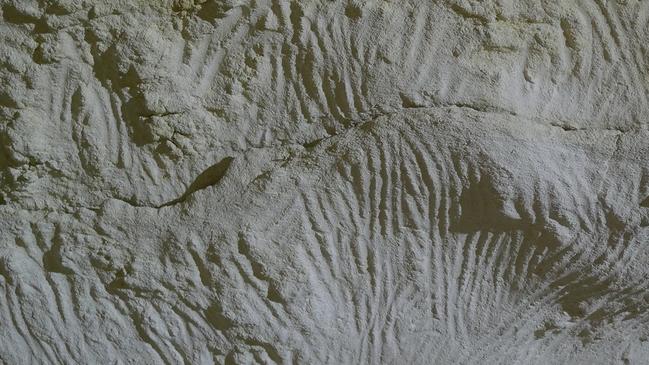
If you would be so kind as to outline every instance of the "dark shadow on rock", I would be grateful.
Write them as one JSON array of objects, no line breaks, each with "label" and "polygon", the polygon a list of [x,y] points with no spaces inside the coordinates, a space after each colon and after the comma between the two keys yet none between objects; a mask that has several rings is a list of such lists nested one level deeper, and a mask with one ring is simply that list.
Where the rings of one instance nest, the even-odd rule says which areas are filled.
[{"label": "dark shadow on rock", "polygon": [[169,206],[183,202],[191,195],[195,192],[217,184],[225,175],[234,157],[226,157],[217,163],[211,166],[198,175],[195,179],[181,196],[169,202],[160,205],[159,208]]}]

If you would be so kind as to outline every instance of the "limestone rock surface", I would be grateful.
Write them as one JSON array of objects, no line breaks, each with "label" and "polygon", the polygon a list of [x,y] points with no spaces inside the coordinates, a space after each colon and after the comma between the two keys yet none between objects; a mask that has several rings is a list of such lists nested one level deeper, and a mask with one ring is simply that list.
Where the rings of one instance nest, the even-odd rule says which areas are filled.
[{"label": "limestone rock surface", "polygon": [[649,2],[636,0],[303,0],[0,0],[0,364],[647,364],[649,356]]}]

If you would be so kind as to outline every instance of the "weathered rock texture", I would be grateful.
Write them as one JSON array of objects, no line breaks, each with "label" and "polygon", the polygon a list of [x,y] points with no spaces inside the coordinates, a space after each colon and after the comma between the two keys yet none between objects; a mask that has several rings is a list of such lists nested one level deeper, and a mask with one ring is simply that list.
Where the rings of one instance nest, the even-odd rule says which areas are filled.
[{"label": "weathered rock texture", "polygon": [[0,364],[646,364],[649,358],[649,64],[649,2],[634,0],[415,0],[411,1],[147,0],[0,0]]}]

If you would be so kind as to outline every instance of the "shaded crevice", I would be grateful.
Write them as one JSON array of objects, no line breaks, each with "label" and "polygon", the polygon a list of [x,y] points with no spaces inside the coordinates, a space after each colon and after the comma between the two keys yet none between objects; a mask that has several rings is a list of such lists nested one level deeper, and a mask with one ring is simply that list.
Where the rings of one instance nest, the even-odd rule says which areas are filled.
[{"label": "shaded crevice", "polygon": [[423,109],[428,110],[433,109],[454,107],[466,109],[470,109],[477,112],[486,113],[506,114],[514,116],[518,116],[518,114],[512,111],[503,108],[482,103],[442,102],[438,100],[433,100],[423,99],[415,95],[409,95],[402,93],[400,93],[401,104],[402,110],[407,109]]},{"label": "shaded crevice", "polygon": [[165,112],[148,112],[140,114],[141,117],[149,118],[152,117],[163,117],[177,115],[183,114],[185,112],[179,111],[167,111]]},{"label": "shaded crevice", "polygon": [[181,196],[175,199],[157,206],[156,208],[162,208],[184,202],[195,192],[206,188],[218,184],[225,175],[231,164],[234,158],[232,157],[226,157],[217,163],[209,167],[200,174],[195,179]]},{"label": "shaded crevice", "polygon": [[310,149],[317,146],[318,145],[324,140],[332,137],[321,137],[323,138],[318,138],[313,140],[302,143],[302,146],[306,149]]},{"label": "shaded crevice", "polygon": [[632,129],[614,128],[597,128],[577,127],[568,123],[564,122],[558,123],[560,122],[552,122],[549,126],[560,128],[564,130],[562,131],[569,132],[594,131],[605,131],[618,132],[619,134],[623,134],[631,132],[638,132]]},{"label": "shaded crevice", "polygon": [[433,106],[433,108],[448,107],[454,107],[473,110],[477,112],[484,113],[504,114],[512,116],[518,116],[518,114],[512,111],[507,110],[503,108],[496,107],[487,105],[479,105],[464,103],[452,103],[448,104],[444,103],[440,103]]},{"label": "shaded crevice", "polygon": [[134,196],[130,198],[116,197],[112,197],[112,199],[118,200],[137,208],[153,208],[158,209],[174,205],[185,202],[193,193],[211,186],[218,184],[225,175],[231,163],[235,159],[232,157],[226,157],[206,169],[196,177],[183,194],[176,198],[167,202],[157,205],[152,205],[139,202]]},{"label": "shaded crevice", "polygon": [[463,18],[469,20],[474,20],[479,22],[483,24],[485,24],[489,23],[489,19],[488,18],[484,16],[470,11],[456,4],[454,4],[450,6],[450,8],[454,13]]}]

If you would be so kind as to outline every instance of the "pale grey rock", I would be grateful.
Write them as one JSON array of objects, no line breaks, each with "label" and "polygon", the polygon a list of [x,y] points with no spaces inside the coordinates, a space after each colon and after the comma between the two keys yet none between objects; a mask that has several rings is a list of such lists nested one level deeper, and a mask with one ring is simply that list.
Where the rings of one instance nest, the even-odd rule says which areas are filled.
[{"label": "pale grey rock", "polygon": [[436,1],[0,0],[0,117],[0,362],[8,364],[258,364],[644,364],[649,357],[649,250],[649,164],[647,34],[648,4],[638,1]]}]

